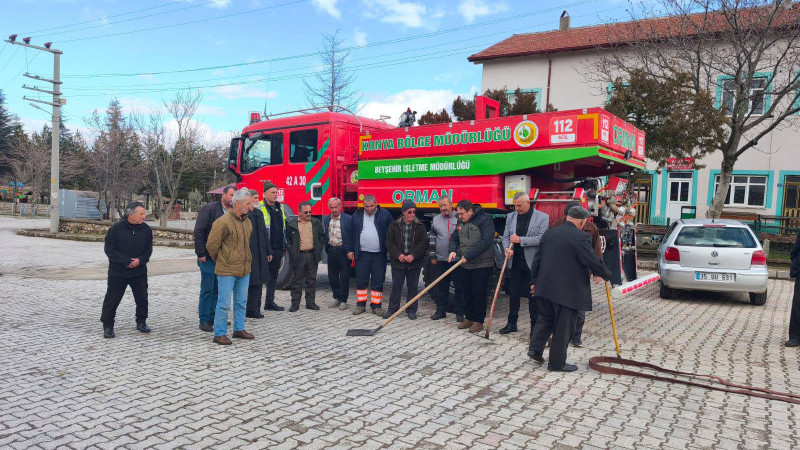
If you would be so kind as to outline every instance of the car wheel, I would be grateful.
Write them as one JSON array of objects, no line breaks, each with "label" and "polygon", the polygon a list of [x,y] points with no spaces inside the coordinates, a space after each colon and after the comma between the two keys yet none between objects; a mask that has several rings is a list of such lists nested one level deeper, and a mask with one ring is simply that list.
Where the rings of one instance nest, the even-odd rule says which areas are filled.
[{"label": "car wheel", "polygon": [[761,306],[765,304],[766,302],[767,297],[767,293],[766,291],[763,293],[749,293],[749,296],[751,304],[755,306]]},{"label": "car wheel", "polygon": [[673,289],[666,287],[660,280],[659,285],[660,287],[659,292],[659,296],[664,299],[669,299],[673,298],[674,293]]}]

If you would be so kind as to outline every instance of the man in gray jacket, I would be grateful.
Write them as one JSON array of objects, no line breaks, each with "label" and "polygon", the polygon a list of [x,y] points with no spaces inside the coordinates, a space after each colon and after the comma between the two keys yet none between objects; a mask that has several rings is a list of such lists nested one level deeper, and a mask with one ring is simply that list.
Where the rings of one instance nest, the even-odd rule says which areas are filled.
[{"label": "man in gray jacket", "polygon": [[[439,198],[438,202],[440,214],[433,217],[430,234],[435,244],[435,250],[431,257],[430,262],[433,266],[435,275],[437,278],[447,271],[454,263],[448,262],[449,254],[449,248],[451,237],[456,228],[458,220],[449,196],[445,195]],[[464,303],[461,283],[456,282],[458,268],[438,284],[437,288],[438,292],[436,299],[436,312],[431,316],[431,320],[438,320],[446,317],[446,310],[448,305],[451,281],[455,291],[455,305],[456,321],[460,323],[464,320]]]},{"label": "man in gray jacket", "polygon": [[[548,215],[531,207],[529,195],[524,192],[519,192],[514,195],[513,202],[515,210],[507,215],[505,228],[502,240],[506,255],[510,257],[508,265],[510,289],[508,322],[505,327],[499,330],[499,334],[506,334],[517,331],[517,322],[521,296],[528,297],[529,312],[532,330],[536,319],[536,307],[529,290],[530,269],[535,255],[538,251],[541,239],[548,227],[549,221]],[[509,250],[511,243],[513,247]]]}]

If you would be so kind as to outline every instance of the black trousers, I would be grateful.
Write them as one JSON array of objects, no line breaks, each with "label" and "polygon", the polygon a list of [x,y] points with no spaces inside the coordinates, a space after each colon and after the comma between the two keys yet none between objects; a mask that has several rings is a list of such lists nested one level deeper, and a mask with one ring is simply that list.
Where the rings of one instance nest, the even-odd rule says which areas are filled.
[{"label": "black trousers", "polygon": [[333,297],[337,301],[345,303],[349,295],[350,265],[350,258],[349,260],[343,246],[337,247],[332,247],[328,246],[328,275]]},{"label": "black trousers", "polygon": [[308,252],[300,251],[298,255],[298,261],[292,261],[293,273],[293,278],[291,288],[291,302],[294,304],[299,304],[302,296],[303,291],[305,288],[305,295],[306,305],[310,305],[315,303],[316,284],[316,278],[318,266],[313,250]]},{"label": "black trousers", "polygon": [[549,368],[562,369],[566,363],[568,345],[574,333],[577,311],[555,303],[543,297],[537,297],[538,315],[532,334],[530,349],[539,354],[543,353],[547,340],[552,332],[553,337],[549,353]]},{"label": "black trousers", "polygon": [[248,290],[248,295],[246,307],[246,312],[259,312],[261,307],[261,303],[263,290],[263,283],[249,285]]},{"label": "black trousers", "polygon": [[573,339],[582,339],[582,333],[585,322],[586,315],[586,311],[580,310],[577,311],[576,326],[575,331],[573,335]]},{"label": "black trousers", "polygon": [[124,295],[126,289],[129,285],[133,294],[136,307],[136,324],[145,322],[148,316],[148,286],[147,275],[131,278],[114,277],[109,276],[107,282],[107,289],[102,308],[101,321],[105,327],[113,327],[115,322],[115,317],[117,309]]},{"label": "black trousers", "polygon": [[483,323],[485,319],[486,313],[489,283],[492,273],[493,267],[484,267],[486,268],[463,269],[459,275],[459,280],[463,286],[466,310],[465,315],[466,320],[479,323]]},{"label": "black trousers", "polygon": [[509,274],[509,287],[510,289],[508,322],[516,325],[518,320],[521,298],[524,297],[528,299],[528,305],[532,328],[536,319],[536,312],[535,303],[530,293],[530,280],[531,274],[530,269],[524,257],[519,258],[515,255]]},{"label": "black trousers", "polygon": [[[458,277],[462,269],[459,267],[442,280],[437,286],[438,292],[436,303],[437,311],[447,311],[449,300],[451,282],[455,291],[455,313],[464,315],[465,311],[464,295],[462,287],[462,283],[458,282]],[[437,278],[451,268],[456,262],[451,263],[444,260],[438,260],[437,264],[433,267]]]},{"label": "black trousers", "polygon": [[794,290],[790,319],[789,330],[789,338],[792,339],[800,340],[800,279],[795,279]]},{"label": "black trousers", "polygon": [[[411,269],[406,268],[400,269],[391,268],[392,282],[392,287],[390,295],[388,311],[390,313],[397,312],[400,308],[403,284],[407,285],[407,294],[406,301],[408,301],[418,294],[419,290],[418,286],[421,268]],[[418,301],[405,309],[409,313],[416,313],[418,306]]]},{"label": "black trousers", "polygon": [[269,271],[269,279],[267,283],[267,287],[265,303],[265,307],[275,303],[275,292],[277,285],[278,276],[283,256],[283,250],[272,248],[273,259],[268,263]]}]

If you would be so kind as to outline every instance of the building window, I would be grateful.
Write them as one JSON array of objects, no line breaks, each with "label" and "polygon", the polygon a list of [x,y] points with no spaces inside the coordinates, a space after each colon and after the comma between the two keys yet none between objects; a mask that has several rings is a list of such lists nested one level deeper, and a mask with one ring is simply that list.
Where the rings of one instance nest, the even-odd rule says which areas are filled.
[{"label": "building window", "polygon": [[[767,186],[767,176],[733,175],[724,204],[727,206],[764,207],[765,205]],[[718,189],[720,176],[716,174],[714,193]]]},{"label": "building window", "polygon": [[[534,94],[538,106],[539,104],[539,109],[542,109],[540,104],[541,89],[518,89],[523,93],[530,93]],[[514,104],[516,100],[515,90],[506,90],[506,97],[510,105]]]},{"label": "building window", "polygon": [[[762,77],[753,78],[748,94],[747,113],[759,115],[764,114],[765,110],[768,109],[767,102],[768,95],[767,91],[768,83],[768,78],[764,76]],[[736,97],[737,83],[735,79],[730,78],[722,79],[722,105],[726,110],[727,115],[732,115]]]}]

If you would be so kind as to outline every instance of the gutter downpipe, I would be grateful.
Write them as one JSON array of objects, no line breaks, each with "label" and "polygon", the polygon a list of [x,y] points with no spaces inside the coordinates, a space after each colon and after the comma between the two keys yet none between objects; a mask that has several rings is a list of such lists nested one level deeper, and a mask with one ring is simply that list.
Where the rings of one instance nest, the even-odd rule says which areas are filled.
[{"label": "gutter downpipe", "polygon": [[548,109],[550,104],[550,96],[551,74],[551,70],[552,62],[550,58],[548,53],[544,53],[548,61],[548,73],[547,77],[546,96],[546,101],[543,110],[545,113]]}]

